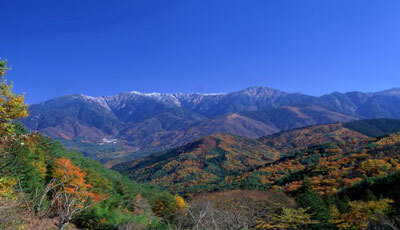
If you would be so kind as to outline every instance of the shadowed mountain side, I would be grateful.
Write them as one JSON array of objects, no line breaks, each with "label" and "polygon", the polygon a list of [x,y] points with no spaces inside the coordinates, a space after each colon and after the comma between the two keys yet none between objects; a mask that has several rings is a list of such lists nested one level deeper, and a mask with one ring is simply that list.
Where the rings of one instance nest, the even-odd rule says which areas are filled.
[{"label": "shadowed mountain side", "polygon": [[276,109],[265,111],[258,111],[242,112],[241,115],[251,118],[272,126],[281,131],[313,125],[320,124],[325,124],[337,122],[345,122],[355,120],[358,118],[341,114],[327,110],[321,107],[315,106],[310,106],[302,108],[296,107],[284,106],[284,107]]}]

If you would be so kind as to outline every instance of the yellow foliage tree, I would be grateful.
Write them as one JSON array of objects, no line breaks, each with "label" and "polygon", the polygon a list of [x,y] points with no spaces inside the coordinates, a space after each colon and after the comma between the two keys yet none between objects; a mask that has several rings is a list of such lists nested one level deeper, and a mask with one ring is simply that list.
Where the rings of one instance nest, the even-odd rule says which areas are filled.
[{"label": "yellow foliage tree", "polygon": [[179,211],[180,210],[188,208],[189,206],[185,200],[184,199],[184,198],[178,195],[176,195],[174,196],[175,200],[175,212]]},{"label": "yellow foliage tree", "polygon": [[12,189],[16,184],[16,180],[10,178],[5,176],[1,177],[0,178],[0,200],[2,197],[13,198],[14,198],[13,189]]},{"label": "yellow foliage tree", "polygon": [[266,229],[270,230],[278,229],[276,230],[287,229],[302,229],[305,225],[314,224],[318,222],[311,219],[311,214],[306,213],[306,210],[301,208],[299,209],[286,208],[282,208],[282,213],[278,215],[274,215],[268,220],[260,220],[257,226],[256,225],[257,229]]},{"label": "yellow foliage tree", "polygon": [[394,202],[389,199],[382,199],[378,201],[371,201],[367,202],[359,201],[355,201],[349,202],[349,211],[345,213],[340,213],[338,209],[334,206],[331,210],[331,216],[334,218],[330,221],[335,224],[338,228],[343,229],[350,229],[354,228],[359,229],[367,229],[368,224],[372,220],[376,220],[377,216],[382,215],[390,208],[390,204]]},{"label": "yellow foliage tree", "polygon": [[7,81],[4,77],[10,68],[7,65],[7,60],[0,60],[0,135],[3,137],[5,134],[14,132],[14,126],[12,122],[17,119],[20,119],[28,116],[27,106],[24,102],[24,95],[20,95],[16,94],[12,91],[12,84]]},{"label": "yellow foliage tree", "polygon": [[386,176],[388,175],[388,171],[392,168],[392,165],[384,160],[380,159],[369,159],[361,163],[360,167],[360,171],[364,173],[365,175],[370,176]]}]

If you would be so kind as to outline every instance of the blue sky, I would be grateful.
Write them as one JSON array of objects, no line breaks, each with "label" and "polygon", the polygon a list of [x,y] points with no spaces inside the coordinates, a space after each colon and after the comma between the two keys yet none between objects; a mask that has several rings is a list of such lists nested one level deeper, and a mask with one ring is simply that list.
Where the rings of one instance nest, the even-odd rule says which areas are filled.
[{"label": "blue sky", "polygon": [[15,83],[16,92],[25,92],[28,103],[36,103],[60,95],[82,93],[95,96],[108,95],[134,90],[145,92],[229,92],[256,85],[266,86],[290,92],[301,92],[313,95],[320,95],[334,91],[376,91],[400,86],[400,1],[306,0],[253,0],[249,1],[223,0],[127,0],[109,1],[95,0],[43,1],[1,0],[0,57],[7,58],[13,68],[7,77]]}]

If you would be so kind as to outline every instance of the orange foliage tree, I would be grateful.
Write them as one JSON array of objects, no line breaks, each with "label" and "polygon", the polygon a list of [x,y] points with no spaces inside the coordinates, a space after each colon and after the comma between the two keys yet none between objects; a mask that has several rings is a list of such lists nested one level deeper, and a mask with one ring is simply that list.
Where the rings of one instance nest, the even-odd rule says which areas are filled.
[{"label": "orange foliage tree", "polygon": [[51,182],[53,191],[51,203],[52,212],[56,217],[56,225],[60,230],[65,229],[67,225],[75,215],[87,208],[92,204],[97,201],[97,195],[89,191],[92,186],[85,181],[86,173],[82,172],[80,168],[76,166],[67,158],[60,158],[55,161],[52,177],[55,179]]},{"label": "orange foliage tree", "polygon": [[73,164],[69,159],[65,158],[60,158],[55,161],[53,174],[52,176],[65,186],[66,190],[71,193],[74,192],[78,187],[79,194],[77,195],[91,195],[88,191],[89,188],[91,188],[91,185],[86,183],[85,180],[86,173],[81,171],[81,169]]}]

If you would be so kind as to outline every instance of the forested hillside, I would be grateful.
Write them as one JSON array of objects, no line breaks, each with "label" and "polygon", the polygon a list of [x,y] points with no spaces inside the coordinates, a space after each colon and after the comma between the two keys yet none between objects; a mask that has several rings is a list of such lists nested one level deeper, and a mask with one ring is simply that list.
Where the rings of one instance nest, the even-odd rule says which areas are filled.
[{"label": "forested hillside", "polygon": [[201,138],[178,148],[158,153],[146,158],[116,166],[115,169],[128,174],[131,178],[138,181],[150,182],[161,185],[174,191],[181,191],[195,187],[207,185],[219,181],[227,175],[259,166],[279,158],[279,152],[272,148],[261,144],[258,141],[229,134],[216,134]]},{"label": "forested hillside", "polygon": [[[173,191],[190,192],[197,192],[203,189],[210,190],[225,186],[223,181],[227,176],[242,175],[247,175],[249,171],[254,170],[263,165],[301,151],[309,146],[327,143],[346,142],[366,139],[371,136],[378,136],[383,133],[390,133],[400,131],[400,120],[392,119],[378,119],[376,120],[366,120],[344,123],[312,126],[283,132],[254,140],[229,134],[219,134],[203,137],[183,146],[169,150],[162,151],[145,158],[117,165],[113,168],[127,175],[134,180],[142,182],[149,182],[160,185]],[[359,127],[366,127],[365,130]]]}]

